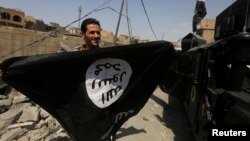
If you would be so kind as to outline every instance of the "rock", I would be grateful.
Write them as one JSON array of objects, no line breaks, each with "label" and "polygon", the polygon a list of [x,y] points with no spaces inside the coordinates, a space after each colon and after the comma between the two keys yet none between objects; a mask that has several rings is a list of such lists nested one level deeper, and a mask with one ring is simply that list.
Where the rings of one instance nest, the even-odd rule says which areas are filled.
[{"label": "rock", "polygon": [[4,106],[10,106],[11,104],[11,99],[3,99],[5,100],[0,100],[0,108]]},{"label": "rock", "polygon": [[21,103],[23,104],[12,105],[8,111],[4,113],[0,114],[0,121],[1,119],[3,120],[7,120],[13,117],[14,117],[19,114],[22,113],[23,109],[25,109],[32,104],[28,103]]},{"label": "rock", "polygon": [[19,96],[14,97],[12,103],[14,104],[21,103],[30,99],[28,98],[22,94],[17,95]]},{"label": "rock", "polygon": [[5,121],[1,121],[0,119],[0,130],[4,128],[6,126],[6,122]]},{"label": "rock", "polygon": [[7,96],[3,95],[0,94],[0,100],[5,99],[7,99]]},{"label": "rock", "polygon": [[9,131],[1,136],[1,141],[13,141],[13,139],[14,139],[18,136],[22,135],[22,134],[26,131],[21,128],[16,128],[14,129],[13,129]]},{"label": "rock", "polygon": [[42,108],[40,108],[40,117],[43,119],[45,119],[50,116],[50,114]]},{"label": "rock", "polygon": [[26,122],[24,123],[19,123],[10,125],[6,128],[10,129],[20,127],[26,128],[30,128],[34,127],[35,123],[33,122]]},{"label": "rock", "polygon": [[28,135],[27,135],[30,140],[31,141],[37,141],[44,138],[49,135],[52,130],[51,128],[40,128],[42,129],[31,130]]},{"label": "rock", "polygon": [[6,112],[1,114],[0,117],[0,130],[4,128],[4,126],[8,126],[10,124],[14,123],[20,116],[22,112],[22,109],[15,106],[13,106]]},{"label": "rock", "polygon": [[38,129],[44,127],[48,127],[47,124],[48,126],[47,121],[43,120],[41,120],[37,123],[39,124],[36,124],[35,128]]},{"label": "rock", "polygon": [[23,136],[16,141],[29,141],[28,137],[27,136]]},{"label": "rock", "polygon": [[62,133],[58,135],[53,135],[46,138],[45,141],[71,141],[70,137],[65,133]]},{"label": "rock", "polygon": [[25,122],[32,121],[37,122],[39,119],[39,110],[38,108],[34,106],[29,106],[31,107],[27,107],[26,109],[23,109],[23,112],[19,120],[17,121],[20,122]]},{"label": "rock", "polygon": [[11,99],[2,99],[4,100],[0,100],[0,114],[7,111],[11,105]]},{"label": "rock", "polygon": [[14,89],[13,88],[9,94],[8,93],[8,98],[11,99],[12,99],[20,94],[17,93],[19,92]]},{"label": "rock", "polygon": [[55,129],[59,127],[60,125],[56,119],[54,118],[52,118],[54,117],[50,115],[46,120],[48,124],[48,127],[54,128]]}]

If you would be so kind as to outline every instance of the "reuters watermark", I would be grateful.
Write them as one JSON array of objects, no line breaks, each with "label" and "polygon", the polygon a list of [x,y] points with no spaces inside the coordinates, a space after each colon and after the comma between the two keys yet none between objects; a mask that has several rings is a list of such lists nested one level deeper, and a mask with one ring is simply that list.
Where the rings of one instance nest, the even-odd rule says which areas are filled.
[{"label": "reuters watermark", "polygon": [[247,136],[247,131],[235,131],[231,129],[228,131],[221,131],[218,129],[212,129],[212,136],[234,136],[243,137]]},{"label": "reuters watermark", "polygon": [[209,134],[208,132],[209,141],[211,140],[218,139],[223,139],[224,137],[226,138],[231,137],[235,139],[239,139],[239,141],[249,141],[250,133],[250,128],[248,127],[223,127],[218,128],[211,128]]}]

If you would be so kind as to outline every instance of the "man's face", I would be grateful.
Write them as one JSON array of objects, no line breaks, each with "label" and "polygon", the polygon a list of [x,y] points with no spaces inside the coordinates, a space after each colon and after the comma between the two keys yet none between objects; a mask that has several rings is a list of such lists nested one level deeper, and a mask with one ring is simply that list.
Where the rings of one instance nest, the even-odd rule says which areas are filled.
[{"label": "man's face", "polygon": [[87,31],[85,33],[81,33],[81,37],[85,40],[86,44],[86,47],[90,49],[91,48],[97,48],[99,47],[99,43],[101,36],[101,29],[99,25],[95,24],[88,24],[87,27]]}]

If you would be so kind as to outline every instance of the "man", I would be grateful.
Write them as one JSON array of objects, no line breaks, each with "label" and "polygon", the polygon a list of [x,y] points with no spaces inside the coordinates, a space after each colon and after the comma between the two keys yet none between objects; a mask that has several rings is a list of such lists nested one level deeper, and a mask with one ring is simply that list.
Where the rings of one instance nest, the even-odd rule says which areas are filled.
[{"label": "man", "polygon": [[86,19],[82,22],[81,27],[81,31],[80,35],[83,40],[84,40],[86,44],[80,47],[76,48],[79,51],[92,49],[99,48],[99,42],[101,38],[101,28],[100,24],[98,20],[91,18],[87,18],[89,19]]},{"label": "man", "polygon": [[[101,37],[101,29],[102,31],[99,21],[93,18],[88,18],[84,20],[81,25],[81,31],[80,35],[83,40],[85,40],[85,44],[83,46],[75,48],[79,51],[92,49],[99,48],[99,44]],[[0,68],[0,81],[3,74],[3,72]]]}]

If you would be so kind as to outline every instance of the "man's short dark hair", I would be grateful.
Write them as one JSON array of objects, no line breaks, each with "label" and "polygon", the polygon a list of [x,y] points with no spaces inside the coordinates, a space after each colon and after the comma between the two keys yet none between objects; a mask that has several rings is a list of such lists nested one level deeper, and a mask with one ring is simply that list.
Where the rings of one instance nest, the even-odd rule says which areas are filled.
[{"label": "man's short dark hair", "polygon": [[81,25],[81,31],[85,33],[87,30],[87,25],[90,24],[96,24],[100,26],[100,25],[99,21],[93,18],[88,18],[84,20]]}]

